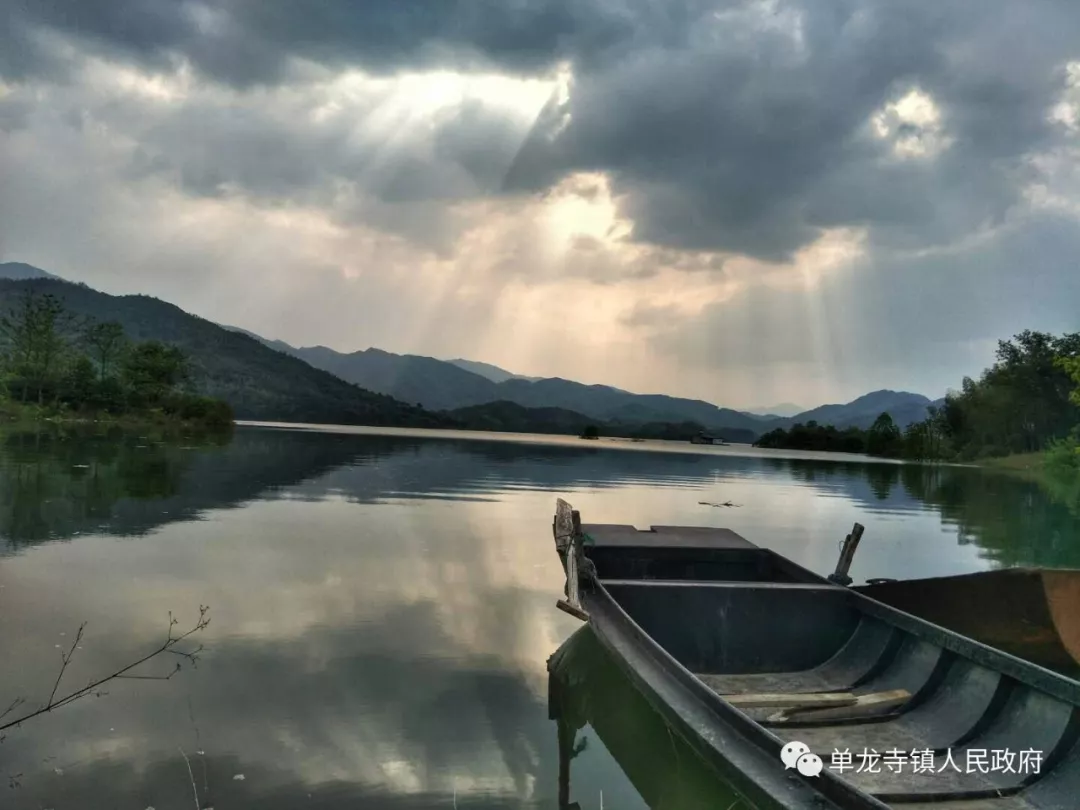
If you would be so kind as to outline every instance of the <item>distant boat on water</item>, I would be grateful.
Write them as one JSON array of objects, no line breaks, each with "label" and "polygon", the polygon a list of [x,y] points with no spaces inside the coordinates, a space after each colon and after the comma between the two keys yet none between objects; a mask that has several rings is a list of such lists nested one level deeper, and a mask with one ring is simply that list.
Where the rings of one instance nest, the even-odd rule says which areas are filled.
[{"label": "distant boat on water", "polygon": [[702,433],[697,434],[689,440],[693,444],[718,445],[725,446],[729,444],[721,438]]}]

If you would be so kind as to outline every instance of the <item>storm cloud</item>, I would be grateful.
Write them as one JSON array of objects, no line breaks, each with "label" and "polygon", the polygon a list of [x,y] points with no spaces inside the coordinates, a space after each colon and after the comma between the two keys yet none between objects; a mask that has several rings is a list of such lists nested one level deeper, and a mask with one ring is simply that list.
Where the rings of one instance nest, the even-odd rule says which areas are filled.
[{"label": "storm cloud", "polygon": [[[1015,328],[1059,328],[1080,303],[1072,267],[1080,202],[1080,7],[1062,0],[1024,7],[1004,0],[899,5],[878,0],[726,2],[635,0],[348,2],[223,2],[0,0],[9,23],[0,35],[0,254],[114,291],[152,291],[206,315],[299,343],[474,355],[519,370],[712,398],[753,386],[769,399],[801,398],[771,381],[782,362],[790,385],[811,397],[857,395],[871,371],[887,368],[929,392],[990,360],[992,341]],[[537,312],[555,300],[603,295],[587,345],[545,341]],[[476,311],[495,311],[520,334],[509,344],[477,325]],[[257,272],[263,285],[244,315],[229,309]],[[833,362],[837,383],[815,384],[821,362]],[[837,307],[866,314],[823,325]],[[941,367],[934,375],[917,370],[931,350]],[[702,381],[702,369],[726,376],[727,384]],[[845,243],[824,261],[822,245]],[[179,283],[181,268],[199,281]]]}]

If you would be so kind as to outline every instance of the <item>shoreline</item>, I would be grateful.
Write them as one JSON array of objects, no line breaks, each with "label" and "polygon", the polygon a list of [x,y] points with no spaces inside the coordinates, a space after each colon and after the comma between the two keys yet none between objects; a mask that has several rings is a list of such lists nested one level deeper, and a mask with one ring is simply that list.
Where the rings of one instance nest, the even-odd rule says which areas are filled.
[{"label": "shoreline", "polygon": [[989,469],[1017,472],[1042,472],[1046,461],[1044,452],[1040,451],[985,459],[978,462],[974,462],[972,466],[976,466]]},{"label": "shoreline", "polygon": [[403,427],[347,425],[246,420],[235,420],[236,427],[334,433],[345,435],[395,436],[407,438],[440,439],[454,441],[477,441],[500,442],[619,451],[672,453],[697,456],[730,456],[748,458],[826,461],[846,463],[903,465],[903,460],[881,458],[841,453],[757,448],[750,444],[703,445],[665,440],[638,440],[620,437],[601,437],[597,439],[588,439],[566,434],[542,434]]},{"label": "shoreline", "polygon": [[204,433],[232,431],[235,427],[235,422],[228,425],[210,425],[196,421],[174,419],[159,413],[120,416],[100,414],[81,415],[60,413],[22,412],[14,412],[9,409],[0,409],[0,429],[61,428],[118,428],[124,430],[134,430],[155,429],[173,432],[191,432]]},{"label": "shoreline", "polygon": [[686,441],[603,436],[587,439],[579,435],[457,429],[359,425],[251,420],[234,420],[228,425],[214,425],[170,418],[161,412],[136,415],[41,413],[36,406],[17,405],[13,408],[0,406],[0,430],[41,427],[62,428],[118,428],[123,430],[156,429],[171,432],[224,433],[239,427],[362,435],[470,441],[487,441],[567,447],[591,447],[596,449],[670,453],[698,456],[732,456],[748,458],[829,461],[848,463],[902,465],[909,464],[973,468],[1039,478],[1046,474],[1044,452],[1025,453],[965,462],[949,461],[918,461],[838,452],[756,447],[752,444],[731,442],[724,445],[703,445]]}]

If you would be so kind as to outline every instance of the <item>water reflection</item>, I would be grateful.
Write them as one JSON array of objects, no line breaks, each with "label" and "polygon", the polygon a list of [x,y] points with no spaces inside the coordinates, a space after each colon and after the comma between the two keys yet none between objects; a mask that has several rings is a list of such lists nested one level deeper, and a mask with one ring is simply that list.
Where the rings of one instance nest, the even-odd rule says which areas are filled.
[{"label": "water reflection", "polygon": [[961,474],[942,469],[914,467],[904,471],[903,484],[906,492],[928,508],[939,512],[944,522],[956,527],[958,543],[976,545],[988,557],[1001,566],[1080,567],[1080,504],[1054,497],[1053,481],[1049,490],[1038,483],[1007,474],[966,471]]},{"label": "water reflection", "polygon": [[591,738],[598,738],[650,810],[677,808],[681,810],[750,810],[754,808],[700,758],[684,739],[672,730],[628,680],[588,626],[574,634],[552,657],[550,664],[549,711],[556,723],[559,748],[559,810],[595,805],[598,789],[587,768]]},{"label": "water reflection", "polygon": [[[842,499],[867,512],[894,516],[931,509],[957,529],[961,541],[978,543],[1006,564],[1074,564],[1080,551],[1064,547],[1077,528],[1076,515],[1033,482],[962,468],[717,455],[623,452],[611,449],[450,440],[434,441],[416,437],[241,429],[230,442],[190,441],[183,445],[135,436],[86,436],[73,432],[8,432],[0,443],[0,539],[13,546],[98,532],[120,535],[142,535],[166,523],[195,519],[208,510],[238,507],[252,500],[278,497],[319,500],[338,495],[356,503],[377,503],[400,499],[488,501],[517,490],[559,493],[647,485],[652,489],[708,490],[726,482],[795,483],[819,495]],[[1041,539],[1061,538],[1062,548]]]},{"label": "water reflection", "polygon": [[[651,523],[667,522],[675,499],[680,522],[709,526],[721,521],[761,543],[795,554],[804,563],[821,569],[833,561],[835,543],[853,520],[869,521],[867,541],[855,566],[868,576],[913,576],[974,570],[987,564],[1080,566],[1077,513],[1032,482],[961,468],[806,460],[756,456],[656,454],[584,447],[425,439],[407,436],[354,435],[242,428],[229,444],[177,444],[138,437],[87,437],[72,433],[18,433],[5,435],[0,446],[0,550],[96,533],[124,536],[140,536],[167,524],[200,519],[206,513],[268,499],[319,501],[338,497],[360,505],[409,501],[496,502],[511,493],[650,490],[646,511],[629,504],[602,520]],[[740,511],[709,512],[700,500],[737,503]],[[790,513],[783,526],[774,526],[777,509]],[[972,548],[943,551],[942,541]],[[892,525],[900,517],[909,523],[900,532]],[[689,490],[703,495],[690,503]]]},{"label": "water reflection", "polygon": [[[590,522],[726,525],[819,571],[832,568],[838,540],[855,519],[868,527],[853,573],[857,578],[960,572],[1001,562],[1072,562],[1077,518],[1029,484],[972,470],[725,455],[655,454],[590,447],[242,429],[226,444],[176,444],[149,437],[98,437],[69,433],[7,434],[0,449],[0,649],[19,651],[0,667],[0,705],[18,695],[37,700],[56,671],[57,647],[85,620],[88,635],[69,675],[75,684],[159,644],[170,609],[185,623],[202,603],[212,606],[201,669],[166,684],[132,681],[18,730],[0,749],[0,775],[23,773],[22,786],[3,796],[5,808],[78,807],[91,795],[99,806],[190,807],[193,792],[221,807],[353,806],[558,806],[559,747],[547,713],[547,656],[579,626],[552,606],[563,584],[549,534],[554,494],[568,495]],[[641,807],[637,785],[599,744],[575,759],[574,787],[624,808]],[[717,509],[700,504],[731,500],[738,508]]]}]

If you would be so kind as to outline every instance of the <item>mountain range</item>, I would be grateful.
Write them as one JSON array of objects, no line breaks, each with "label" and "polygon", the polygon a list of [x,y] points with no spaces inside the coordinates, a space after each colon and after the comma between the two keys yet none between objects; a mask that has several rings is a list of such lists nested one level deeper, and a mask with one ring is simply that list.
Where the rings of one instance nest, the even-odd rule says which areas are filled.
[{"label": "mountain range", "polygon": [[268,340],[252,335],[276,350],[289,354],[361,387],[407,401],[414,401],[428,409],[451,411],[494,402],[509,402],[528,408],[557,408],[604,421],[626,424],[642,424],[652,422],[694,422],[709,430],[734,429],[760,432],[812,420],[838,427],[869,427],[881,412],[888,411],[902,428],[925,417],[930,398],[909,392],[881,390],[867,394],[849,403],[825,405],[786,416],[775,412],[799,408],[790,404],[778,406],[761,414],[724,408],[703,401],[656,394],[635,394],[605,385],[588,385],[558,378],[527,378],[489,364],[458,360],[448,361],[416,355],[397,355],[375,348],[344,354],[323,346],[297,348],[278,340]]},{"label": "mountain range", "polygon": [[155,298],[141,295],[113,296],[67,282],[27,264],[0,263],[0,301],[26,288],[53,293],[75,314],[120,322],[133,339],[157,339],[180,345],[192,358],[195,384],[204,393],[228,400],[239,419],[415,426],[461,426],[514,430],[577,431],[579,425],[593,421],[609,426],[695,426],[738,440],[749,440],[775,428],[813,420],[838,427],[868,427],[881,412],[889,412],[901,427],[924,418],[931,402],[926,396],[902,391],[876,391],[845,404],[826,405],[786,416],[797,405],[780,405],[758,414],[722,407],[700,400],[657,394],[636,394],[606,385],[590,385],[558,378],[529,378],[489,364],[462,359],[444,360],[416,355],[400,355],[373,348],[345,354],[323,346],[298,347],[236,328],[217,325]]}]

